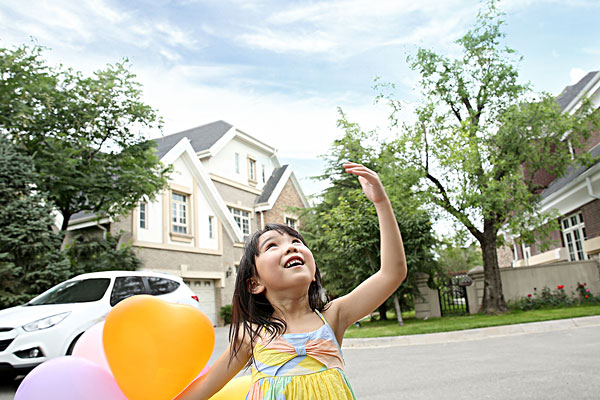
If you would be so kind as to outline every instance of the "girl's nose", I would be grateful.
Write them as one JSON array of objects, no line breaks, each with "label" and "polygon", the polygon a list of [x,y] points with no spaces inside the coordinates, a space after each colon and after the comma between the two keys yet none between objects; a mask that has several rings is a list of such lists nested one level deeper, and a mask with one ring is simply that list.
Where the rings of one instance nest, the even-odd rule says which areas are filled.
[{"label": "girl's nose", "polygon": [[292,244],[290,244],[286,250],[285,254],[289,254],[293,252],[298,252],[297,248]]}]

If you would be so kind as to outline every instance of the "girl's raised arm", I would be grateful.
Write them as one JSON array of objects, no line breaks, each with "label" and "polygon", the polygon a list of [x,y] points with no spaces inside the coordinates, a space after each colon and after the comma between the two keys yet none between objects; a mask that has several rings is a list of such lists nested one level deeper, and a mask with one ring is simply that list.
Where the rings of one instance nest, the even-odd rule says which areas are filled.
[{"label": "girl's raised arm", "polygon": [[207,373],[192,383],[173,400],[204,400],[208,399],[221,389],[228,382],[237,375],[237,374],[247,363],[250,357],[250,347],[245,342],[235,357],[229,362],[232,349],[231,342],[227,349],[211,367]]},{"label": "girl's raised arm", "polygon": [[336,336],[340,339],[348,326],[370,313],[382,304],[388,297],[392,295],[405,278],[407,273],[406,260],[401,236],[390,201],[380,180],[376,173],[360,164],[348,162],[343,165],[347,172],[358,176],[359,181],[367,198],[372,201],[376,209],[380,228],[381,250],[381,265],[380,270],[363,282],[350,293],[340,298],[333,300],[328,311],[328,319],[333,319]]}]

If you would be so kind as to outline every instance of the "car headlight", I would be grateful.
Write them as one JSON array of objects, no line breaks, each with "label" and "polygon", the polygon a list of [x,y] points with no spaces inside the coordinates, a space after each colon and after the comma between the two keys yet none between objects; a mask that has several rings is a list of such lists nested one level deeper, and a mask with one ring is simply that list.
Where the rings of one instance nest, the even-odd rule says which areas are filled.
[{"label": "car headlight", "polygon": [[27,324],[23,326],[23,329],[28,332],[45,329],[49,328],[59,323],[65,319],[71,312],[63,313],[44,318]]}]

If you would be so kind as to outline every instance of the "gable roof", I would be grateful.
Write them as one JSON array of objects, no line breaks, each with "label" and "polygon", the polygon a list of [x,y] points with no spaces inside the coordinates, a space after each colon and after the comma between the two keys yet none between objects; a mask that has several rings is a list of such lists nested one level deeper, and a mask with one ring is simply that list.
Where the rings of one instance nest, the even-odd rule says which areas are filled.
[{"label": "gable roof", "polygon": [[193,149],[196,153],[210,149],[214,144],[233,128],[233,125],[221,120],[190,129],[163,137],[154,139],[157,143],[157,155],[159,159],[162,159],[164,155],[168,153],[172,148],[184,138],[188,139]]},{"label": "gable roof", "polygon": [[581,96],[588,87],[592,80],[598,75],[600,71],[593,71],[588,73],[574,85],[567,86],[558,96],[557,99],[562,111],[565,111],[575,100]]},{"label": "gable roof", "polygon": [[182,138],[161,160],[168,164],[173,164],[176,160],[180,158],[184,160],[198,184],[198,189],[221,221],[225,231],[234,242],[243,242],[244,240],[242,231],[223,202],[212,180],[195,153],[195,150],[187,138]]},{"label": "gable roof", "polygon": [[294,187],[304,207],[309,207],[310,205],[303,192],[299,183],[291,169],[287,164],[273,171],[273,172],[263,189],[263,193],[257,199],[255,203],[255,211],[259,212],[272,209],[288,181],[290,181]]},{"label": "gable roof", "polygon": [[[593,166],[588,167],[580,165],[574,165],[569,168],[566,175],[553,181],[540,195],[542,199],[544,199],[566,186]],[[600,146],[596,146],[589,152],[595,157],[593,158],[598,158],[594,165],[600,163]]]},{"label": "gable roof", "polygon": [[262,193],[256,200],[256,204],[268,202],[269,199],[275,190],[277,185],[280,181],[285,172],[289,165],[285,165],[281,167],[274,170],[271,176],[266,183],[263,189]]}]

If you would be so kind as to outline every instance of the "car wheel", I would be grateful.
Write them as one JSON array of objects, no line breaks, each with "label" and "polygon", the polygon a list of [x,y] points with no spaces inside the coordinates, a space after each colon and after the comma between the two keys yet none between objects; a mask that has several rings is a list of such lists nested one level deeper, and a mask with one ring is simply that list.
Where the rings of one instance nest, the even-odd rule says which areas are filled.
[{"label": "car wheel", "polygon": [[8,385],[13,384],[17,376],[16,372],[9,371],[11,372],[6,372],[0,373],[0,384],[3,385]]},{"label": "car wheel", "polygon": [[83,332],[76,336],[75,338],[71,343],[68,348],[66,354],[67,355],[72,355],[75,345],[84,332]]}]

